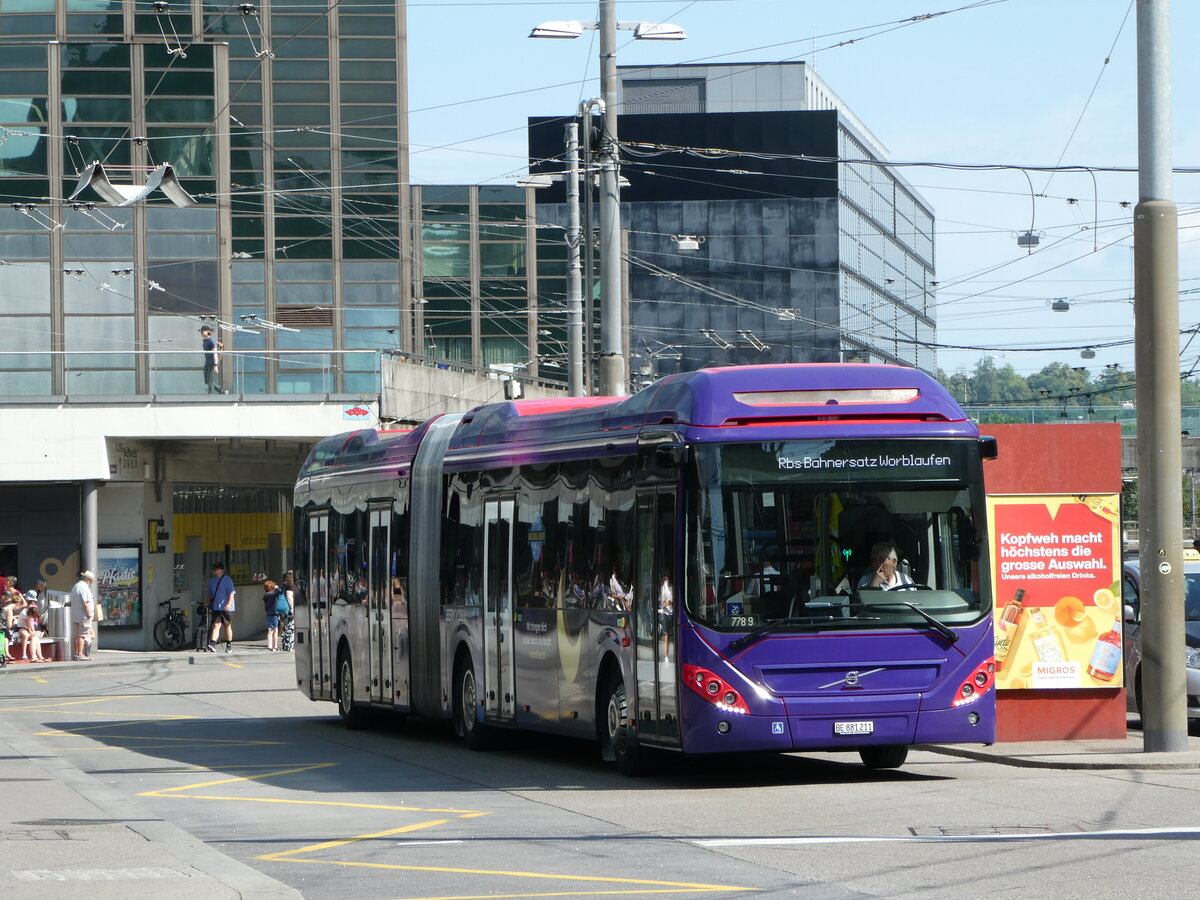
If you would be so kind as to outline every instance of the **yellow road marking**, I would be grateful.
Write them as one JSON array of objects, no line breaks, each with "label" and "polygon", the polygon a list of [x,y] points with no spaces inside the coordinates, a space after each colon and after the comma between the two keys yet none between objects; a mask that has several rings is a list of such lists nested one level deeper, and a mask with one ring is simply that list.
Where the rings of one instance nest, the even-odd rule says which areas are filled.
[{"label": "yellow road marking", "polygon": [[229,667],[236,668],[243,668],[246,666],[237,664],[230,662],[224,662],[223,664]]},{"label": "yellow road marking", "polygon": [[[614,877],[408,865],[307,858],[301,856],[370,840],[419,831],[447,824],[450,818],[438,818],[388,830],[328,841],[264,855],[257,858],[265,861],[375,869],[592,883],[613,886],[599,890],[569,890],[532,893],[480,894],[416,898],[409,900],[491,900],[502,898],[578,897],[683,893],[688,891],[709,893],[756,890],[748,887]],[[476,818],[490,814],[482,811],[449,809],[429,809],[406,806],[284,798],[227,796],[191,793],[205,788],[242,782],[260,781],[278,776],[296,774],[338,765],[334,763],[313,763],[287,766],[246,765],[229,767],[242,769],[263,768],[262,772],[143,792],[136,796],[184,799],[232,801],[412,812],[440,813],[462,819]],[[109,732],[103,737],[135,742],[130,746],[112,746],[99,749],[128,750],[205,745],[272,745],[286,742],[186,738],[117,734]],[[126,713],[123,721],[92,725],[70,730],[52,729],[38,734],[44,736],[85,736],[89,733],[133,724]],[[83,699],[75,698],[48,705],[52,707],[70,707],[126,699],[142,699],[137,694]],[[187,720],[200,717],[184,716],[146,716],[136,724]],[[34,711],[39,706],[22,706],[7,711]],[[189,771],[215,771],[210,768],[196,767]],[[58,748],[55,752],[85,748]],[[135,743],[154,740],[160,743]]]},{"label": "yellow road marking", "polygon": [[[438,819],[397,828],[385,831],[361,835],[346,839],[333,840],[285,851],[278,851],[258,858],[273,861],[280,861],[297,854],[314,852],[340,846],[344,846],[361,841],[390,836],[397,834],[406,833],[447,823],[449,819]],[[308,862],[324,862],[312,860]]]}]

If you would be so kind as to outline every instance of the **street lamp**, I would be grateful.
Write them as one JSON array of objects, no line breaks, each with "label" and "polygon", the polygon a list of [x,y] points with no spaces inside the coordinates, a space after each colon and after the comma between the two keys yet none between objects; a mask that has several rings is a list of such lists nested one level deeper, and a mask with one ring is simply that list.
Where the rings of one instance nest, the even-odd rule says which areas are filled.
[{"label": "street lamp", "polygon": [[530,32],[530,38],[570,39],[580,37],[585,30],[599,30],[601,91],[604,131],[600,157],[601,181],[600,237],[601,249],[601,323],[600,394],[619,396],[627,392],[628,377],[623,352],[623,307],[621,293],[620,217],[619,208],[619,161],[617,113],[616,31],[621,30],[633,31],[635,39],[662,40],[681,40],[687,38],[683,29],[668,23],[616,22],[615,0],[600,0],[598,22],[583,22],[575,20],[544,22]]}]

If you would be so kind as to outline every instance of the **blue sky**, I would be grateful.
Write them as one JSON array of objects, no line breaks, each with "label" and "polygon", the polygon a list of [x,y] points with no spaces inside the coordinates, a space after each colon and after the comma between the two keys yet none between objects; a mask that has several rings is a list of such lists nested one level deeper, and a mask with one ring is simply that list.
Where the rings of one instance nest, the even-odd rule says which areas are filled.
[{"label": "blue sky", "polygon": [[[1136,90],[1136,10],[1131,0],[911,0],[820,2],[809,0],[619,0],[618,19],[677,23],[689,33],[686,42],[619,42],[619,64],[799,60],[808,62],[899,161],[968,165],[1137,167]],[[1111,364],[1133,369],[1133,345],[1097,348],[1095,359],[1082,360],[1079,350],[1039,350],[1132,339],[1132,205],[1138,201],[1137,175],[988,171],[919,167],[903,173],[937,212],[938,342],[988,348],[984,350],[939,350],[939,365],[948,372],[969,368],[986,355],[1027,375],[1054,361],[1088,368],[1094,374]],[[510,182],[524,168],[526,116],[568,114],[599,91],[595,31],[573,41],[529,40],[531,26],[553,19],[596,19],[594,2],[411,0],[408,13],[412,170],[414,183]],[[1183,39],[1200,33],[1200,3],[1176,1],[1172,8],[1173,159],[1176,169],[1199,162],[1200,64]],[[1180,289],[1200,289],[1196,223],[1198,175],[1176,175],[1173,200],[1180,206]],[[1200,296],[1182,294],[1181,328],[1200,323]],[[1200,357],[1200,341],[1183,338],[1182,369],[1189,370]],[[1033,227],[1042,243],[1032,255],[1017,246],[1016,235]],[[1069,312],[1052,312],[1053,300],[1068,299]]]}]

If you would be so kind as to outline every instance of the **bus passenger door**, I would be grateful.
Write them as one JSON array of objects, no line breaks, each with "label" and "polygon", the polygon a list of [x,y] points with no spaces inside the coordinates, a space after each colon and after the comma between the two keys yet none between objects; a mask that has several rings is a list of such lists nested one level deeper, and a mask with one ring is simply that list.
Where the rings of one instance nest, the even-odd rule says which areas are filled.
[{"label": "bus passenger door", "polygon": [[390,566],[390,525],[391,513],[389,504],[385,506],[371,505],[370,512],[368,591],[368,621],[371,699],[378,702],[391,702],[392,663],[391,648],[392,636]]},{"label": "bus passenger door", "polygon": [[329,564],[328,537],[329,517],[327,511],[309,515],[309,557],[308,586],[306,601],[310,626],[308,638],[311,669],[312,699],[332,699],[332,680],[330,668],[328,615],[329,611]]},{"label": "bus passenger door", "polygon": [[490,720],[512,720],[515,716],[515,705],[513,615],[513,592],[512,577],[514,500],[486,501],[485,508],[482,591],[484,612],[484,632],[485,710]]},{"label": "bus passenger door", "polygon": [[677,654],[675,627],[675,608],[681,599],[675,570],[676,504],[675,490],[669,488],[639,490],[637,501],[637,588],[635,592],[637,697],[638,736],[674,742],[678,741]]}]

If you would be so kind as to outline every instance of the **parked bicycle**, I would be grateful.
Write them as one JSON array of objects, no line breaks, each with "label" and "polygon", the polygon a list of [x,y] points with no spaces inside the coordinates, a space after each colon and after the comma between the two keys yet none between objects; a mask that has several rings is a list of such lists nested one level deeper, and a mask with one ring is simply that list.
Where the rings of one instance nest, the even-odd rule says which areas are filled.
[{"label": "parked bicycle", "polygon": [[161,649],[169,651],[177,650],[183,647],[186,639],[186,611],[173,605],[179,599],[176,595],[159,603],[160,608],[167,607],[166,614],[154,625],[153,634],[155,641]]}]

